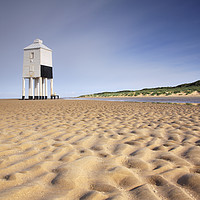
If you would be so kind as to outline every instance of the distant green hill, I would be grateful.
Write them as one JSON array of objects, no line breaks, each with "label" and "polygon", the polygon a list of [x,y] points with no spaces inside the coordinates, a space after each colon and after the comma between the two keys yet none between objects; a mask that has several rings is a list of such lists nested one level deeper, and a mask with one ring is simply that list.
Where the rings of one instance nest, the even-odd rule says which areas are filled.
[{"label": "distant green hill", "polygon": [[180,95],[184,94],[186,95],[191,94],[191,93],[196,91],[200,93],[200,80],[198,80],[198,81],[190,83],[182,84],[177,86],[171,87],[165,87],[149,88],[145,88],[141,90],[126,90],[114,92],[104,92],[85,95],[79,96],[82,97],[110,97],[131,96],[146,95],[155,96],[164,95],[168,96],[174,94],[180,94]]}]

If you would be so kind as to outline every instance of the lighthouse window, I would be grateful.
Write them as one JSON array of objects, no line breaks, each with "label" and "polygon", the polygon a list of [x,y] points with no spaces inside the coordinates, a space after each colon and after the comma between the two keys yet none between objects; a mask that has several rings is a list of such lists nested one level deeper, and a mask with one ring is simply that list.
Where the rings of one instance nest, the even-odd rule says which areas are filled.
[{"label": "lighthouse window", "polygon": [[34,52],[31,52],[30,55],[30,59],[33,59],[34,57]]}]

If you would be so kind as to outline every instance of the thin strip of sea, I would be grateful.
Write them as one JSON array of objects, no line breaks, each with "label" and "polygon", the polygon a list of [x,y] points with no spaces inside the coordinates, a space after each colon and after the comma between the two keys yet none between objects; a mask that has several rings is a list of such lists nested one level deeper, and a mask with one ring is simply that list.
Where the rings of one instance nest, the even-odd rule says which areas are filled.
[{"label": "thin strip of sea", "polygon": [[66,97],[63,99],[70,100],[92,100],[109,101],[113,101],[130,102],[148,102],[171,103],[200,103],[200,97],[193,97],[189,96],[191,97],[116,97],[108,98],[110,97],[102,98],[80,98],[70,97]]}]

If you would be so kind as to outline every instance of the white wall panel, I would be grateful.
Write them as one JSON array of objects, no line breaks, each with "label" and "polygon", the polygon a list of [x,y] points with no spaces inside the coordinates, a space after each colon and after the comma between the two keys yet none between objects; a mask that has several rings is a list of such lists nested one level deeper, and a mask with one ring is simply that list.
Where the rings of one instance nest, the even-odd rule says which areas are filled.
[{"label": "white wall panel", "polygon": [[52,67],[52,51],[44,49],[40,49],[40,54],[41,58],[40,56],[41,60],[40,58],[40,64],[43,65],[47,66]]}]

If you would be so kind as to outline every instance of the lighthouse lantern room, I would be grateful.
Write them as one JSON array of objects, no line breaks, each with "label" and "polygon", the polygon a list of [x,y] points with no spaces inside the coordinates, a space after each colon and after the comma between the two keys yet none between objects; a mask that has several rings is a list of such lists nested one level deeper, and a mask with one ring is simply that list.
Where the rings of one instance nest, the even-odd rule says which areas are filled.
[{"label": "lighthouse lantern room", "polygon": [[53,77],[52,56],[52,50],[43,44],[42,40],[38,39],[36,39],[32,44],[24,48],[23,70],[22,83],[22,99],[25,99],[25,79],[29,79],[29,93],[28,98],[31,99],[47,99],[48,93],[47,84],[48,80],[50,80],[51,94],[51,98],[54,96],[53,91]]}]

